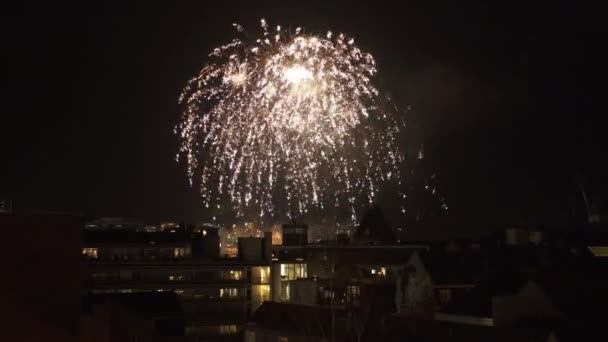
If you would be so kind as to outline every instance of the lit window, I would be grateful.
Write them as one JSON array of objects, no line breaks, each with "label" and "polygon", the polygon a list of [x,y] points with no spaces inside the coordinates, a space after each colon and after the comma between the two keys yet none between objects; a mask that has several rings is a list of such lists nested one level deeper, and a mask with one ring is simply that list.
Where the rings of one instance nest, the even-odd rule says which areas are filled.
[{"label": "lit window", "polygon": [[184,292],[184,290],[182,289],[175,289],[174,292],[179,295],[182,295]]},{"label": "lit window", "polygon": [[267,272],[268,271],[266,267],[260,267],[260,282],[263,283],[268,283],[269,280]]},{"label": "lit window", "polygon": [[288,338],[283,336],[279,336],[281,337],[278,337],[277,342],[289,342]]},{"label": "lit window", "polygon": [[376,270],[375,269],[371,269],[371,274],[374,275],[376,274]]},{"label": "lit window", "polygon": [[230,270],[228,271],[223,271],[222,274],[222,278],[226,280],[239,280],[243,278],[243,272],[240,270]]},{"label": "lit window", "polygon": [[307,277],[307,264],[281,264],[281,280],[294,280]]},{"label": "lit window", "polygon": [[207,235],[207,230],[202,230],[202,235],[205,236]]},{"label": "lit window", "polygon": [[440,289],[439,292],[439,302],[443,305],[447,304],[451,302],[452,293],[451,289]]},{"label": "lit window", "polygon": [[223,288],[221,289],[220,290],[220,297],[223,298],[234,298],[238,296],[238,288]]},{"label": "lit window", "polygon": [[97,248],[83,248],[82,254],[90,258],[97,258],[98,256],[98,252]]},{"label": "lit window", "polygon": [[183,248],[174,248],[174,257],[177,258],[184,257],[185,253],[185,249]]},{"label": "lit window", "polygon": [[269,301],[270,299],[270,285],[252,285],[252,294],[251,298],[252,302],[252,312],[254,312],[261,306],[264,301]]},{"label": "lit window", "polygon": [[358,286],[347,286],[346,291],[346,297],[347,303],[353,305],[357,305],[359,304],[360,294],[360,287]]},{"label": "lit window", "polygon": [[381,267],[380,273],[382,276],[386,276],[386,269],[385,267]]},{"label": "lit window", "polygon": [[596,257],[608,257],[608,246],[589,246],[588,248],[591,253]]},{"label": "lit window", "polygon": [[179,281],[183,280],[183,276],[181,275],[169,275],[169,280],[172,281]]},{"label": "lit window", "polygon": [[220,325],[219,327],[219,331],[220,335],[233,335],[237,333],[237,325],[233,324],[228,324],[230,325]]}]

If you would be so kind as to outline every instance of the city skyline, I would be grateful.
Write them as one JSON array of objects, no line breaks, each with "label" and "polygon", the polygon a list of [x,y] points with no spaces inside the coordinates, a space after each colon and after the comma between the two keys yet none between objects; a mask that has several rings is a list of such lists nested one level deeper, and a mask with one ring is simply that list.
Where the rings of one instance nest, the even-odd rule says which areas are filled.
[{"label": "city skyline", "polygon": [[[450,208],[445,218],[416,228],[421,235],[485,235],[488,220],[495,220],[503,226],[584,219],[585,211],[576,177],[578,173],[591,198],[603,194],[603,163],[599,158],[601,129],[592,104],[594,76],[584,58],[592,58],[593,21],[580,21],[578,9],[572,11],[573,19],[560,25],[570,10],[556,5],[551,13],[544,11],[540,3],[503,6],[467,2],[457,5],[411,5],[403,10],[389,6],[379,9],[353,6],[302,4],[298,5],[232,6],[197,4],[130,16],[120,14],[110,5],[100,5],[94,16],[84,14],[95,5],[68,5],[57,7],[52,15],[25,14],[17,20],[19,29],[14,42],[18,66],[14,84],[16,98],[21,104],[3,127],[3,146],[8,146],[10,162],[2,169],[0,195],[30,209],[78,212],[90,217],[121,216],[152,221],[172,220],[201,221],[216,214],[201,210],[197,189],[188,188],[184,167],[173,162],[177,142],[171,131],[180,118],[176,99],[185,81],[199,69],[209,50],[229,37],[233,21],[253,28],[262,16],[287,26],[300,25],[318,33],[330,28],[352,34],[362,47],[373,52],[381,69],[383,86],[401,108],[412,108],[408,125],[413,126],[424,145],[429,174],[434,174]],[[575,73],[573,67],[588,70]]]}]

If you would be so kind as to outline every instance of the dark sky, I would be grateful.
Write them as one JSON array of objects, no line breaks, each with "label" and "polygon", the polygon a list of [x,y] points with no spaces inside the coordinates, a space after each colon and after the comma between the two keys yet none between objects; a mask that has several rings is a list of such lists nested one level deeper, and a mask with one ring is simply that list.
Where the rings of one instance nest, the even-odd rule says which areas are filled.
[{"label": "dark sky", "polygon": [[174,162],[177,142],[172,130],[179,117],[177,95],[187,80],[198,72],[210,49],[233,37],[232,22],[254,29],[262,16],[274,25],[306,27],[309,32],[342,31],[356,37],[358,44],[377,58],[382,86],[398,104],[414,106],[408,121],[425,146],[427,162],[437,174],[442,193],[448,198],[449,210],[442,220],[412,233],[417,236],[460,236],[495,230],[508,225],[564,222],[581,215],[580,198],[574,179],[578,172],[589,191],[601,198],[604,190],[603,107],[596,100],[606,89],[598,68],[604,38],[599,12],[570,3],[530,1],[494,5],[469,1],[423,1],[416,5],[362,6],[283,1],[276,4],[254,1],[170,2],[158,7],[142,2],[136,5],[89,0],[84,4],[29,2],[2,21],[8,85],[0,129],[4,160],[0,166],[0,194],[27,208],[85,213],[86,217],[121,216],[149,221],[200,219],[196,191],[188,188],[183,165]]}]

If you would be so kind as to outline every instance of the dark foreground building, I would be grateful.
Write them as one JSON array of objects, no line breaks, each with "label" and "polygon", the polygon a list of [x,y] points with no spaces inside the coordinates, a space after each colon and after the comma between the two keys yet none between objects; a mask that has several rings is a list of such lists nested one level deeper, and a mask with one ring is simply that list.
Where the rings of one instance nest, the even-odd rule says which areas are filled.
[{"label": "dark foreground building", "polygon": [[59,213],[0,213],[0,226],[6,246],[2,249],[4,254],[2,258],[5,272],[2,288],[2,305],[0,310],[3,323],[0,335],[4,341],[77,341],[79,337],[79,323],[81,304],[81,283],[80,279],[82,240],[84,221],[81,216]]},{"label": "dark foreground building", "polygon": [[86,230],[82,257],[84,261],[83,280],[84,291],[86,295],[157,293],[170,293],[175,295],[183,311],[183,329],[181,333],[185,340],[192,341],[232,340],[238,337],[243,325],[263,302],[270,299],[270,257],[271,251],[270,234],[264,238],[239,238],[239,257],[232,258],[220,257],[218,231],[214,228],[201,228],[196,231],[183,228],[160,232],[151,232],[128,230]]},{"label": "dark foreground building", "polygon": [[387,244],[384,238],[373,240],[373,231],[364,239],[349,241],[335,241],[308,245],[274,246],[272,263],[272,303],[265,303],[245,327],[243,338],[245,342],[288,341],[444,341],[605,341],[603,330],[608,321],[602,313],[608,303],[606,275],[607,264],[608,229],[600,224],[579,226],[524,229],[509,229],[485,239],[410,244]]}]

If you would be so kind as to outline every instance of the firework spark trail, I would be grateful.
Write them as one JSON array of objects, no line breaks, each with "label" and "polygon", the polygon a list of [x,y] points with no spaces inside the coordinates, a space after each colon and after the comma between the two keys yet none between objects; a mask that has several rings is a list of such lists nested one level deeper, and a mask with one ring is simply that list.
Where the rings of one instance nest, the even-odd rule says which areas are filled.
[{"label": "firework spark trail", "polygon": [[[227,196],[239,215],[253,211],[261,217],[273,217],[303,215],[312,210],[325,210],[333,207],[348,208],[352,219],[356,220],[357,208],[374,200],[383,181],[400,182],[399,166],[405,158],[398,145],[398,135],[404,123],[395,109],[372,83],[377,70],[373,56],[360,50],[351,38],[329,32],[324,36],[304,35],[299,27],[293,33],[280,28],[272,29],[262,20],[262,35],[258,38],[235,39],[228,44],[217,48],[209,55],[211,61],[185,87],[179,99],[184,108],[182,119],[176,128],[181,144],[178,158],[185,158],[190,179],[200,175],[201,195],[205,205],[219,208],[223,196]],[[234,24],[239,32],[245,32],[240,25]]]}]

